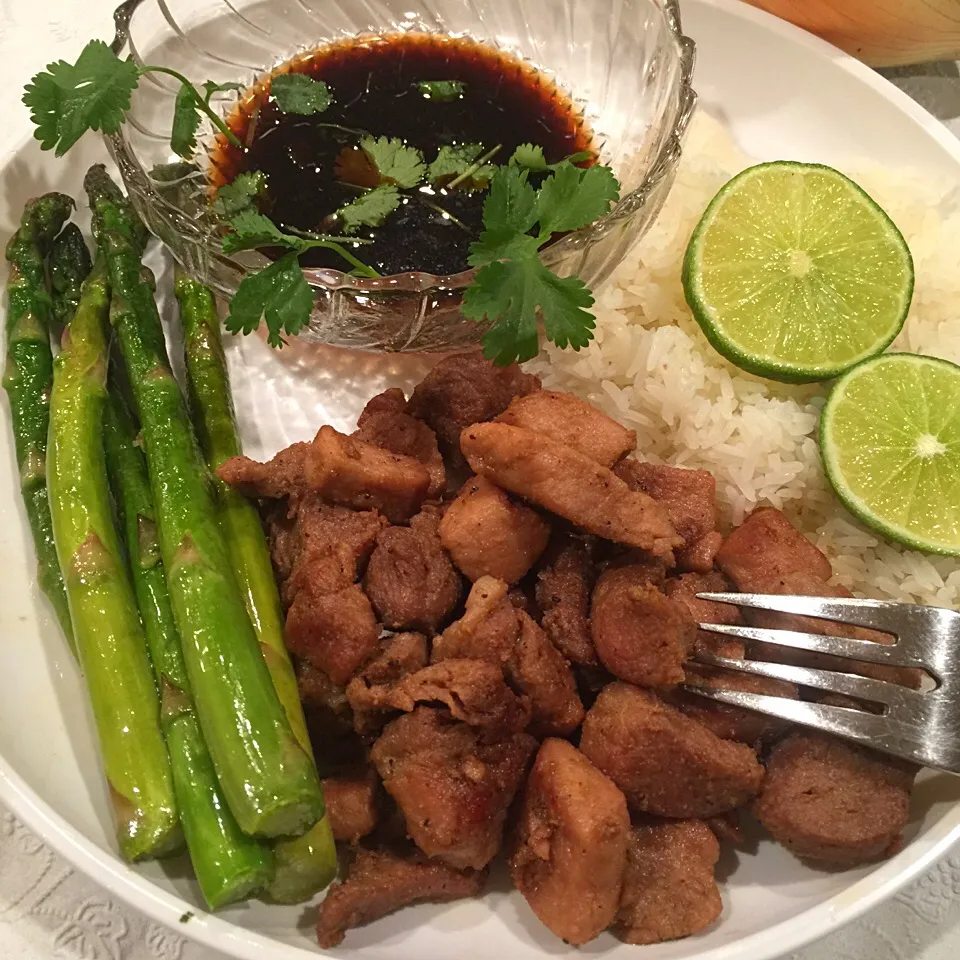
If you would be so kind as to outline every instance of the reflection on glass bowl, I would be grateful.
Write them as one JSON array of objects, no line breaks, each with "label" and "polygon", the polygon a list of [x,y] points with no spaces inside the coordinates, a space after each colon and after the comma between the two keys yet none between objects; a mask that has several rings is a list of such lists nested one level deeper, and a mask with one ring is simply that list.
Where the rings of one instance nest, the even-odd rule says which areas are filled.
[{"label": "reflection on glass bowl", "polygon": [[[621,200],[608,215],[587,228],[570,233],[541,252],[542,262],[561,276],[577,273],[589,286],[603,281],[654,220],[670,187],[680,155],[680,142],[697,100],[691,84],[695,45],[682,34],[676,0],[494,0],[149,0],[129,0],[116,11],[117,33],[114,48],[140,62],[170,66],[195,81],[237,82],[248,88],[278,65],[307,50],[350,36],[413,31],[468,36],[514,54],[544,73],[571,97],[594,132],[601,161],[612,166],[622,185]],[[245,275],[269,262],[255,251],[224,256],[218,240],[224,226],[210,208],[204,166],[214,143],[212,125],[202,127],[196,164],[177,163],[168,146],[177,84],[164,75],[147,74],[134,95],[126,126],[108,141],[127,188],[143,219],[190,273],[229,299]],[[485,329],[462,317],[458,309],[464,289],[472,282],[473,270],[442,277],[416,271],[371,280],[356,278],[338,270],[317,268],[303,271],[314,292],[314,309],[303,339],[369,350],[442,351],[478,343]],[[240,93],[216,94],[213,104],[222,115],[230,114]]]}]

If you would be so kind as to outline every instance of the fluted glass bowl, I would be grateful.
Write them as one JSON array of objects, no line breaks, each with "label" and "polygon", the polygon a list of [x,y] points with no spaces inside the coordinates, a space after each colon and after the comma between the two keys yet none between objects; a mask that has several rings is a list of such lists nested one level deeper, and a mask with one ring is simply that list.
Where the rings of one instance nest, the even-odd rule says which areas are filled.
[{"label": "fluted glass bowl", "polygon": [[[537,68],[571,97],[594,132],[601,161],[612,166],[622,185],[621,200],[606,217],[542,250],[543,262],[562,277],[576,272],[588,285],[600,284],[652,223],[673,181],[684,130],[697,101],[691,83],[695,45],[682,35],[677,0],[130,0],[117,9],[115,50],[140,62],[174,68],[198,85],[207,80],[241,83],[246,89],[293,56],[332,41],[359,35],[416,32],[465,36],[495,46]],[[169,141],[177,83],[166,75],[146,74],[133,98],[127,124],[108,141],[127,188],[142,217],[188,272],[229,299],[245,276],[268,262],[257,252],[224,256],[218,239],[223,229],[210,207],[204,167],[214,143],[212,124],[202,126],[195,165],[175,164]],[[315,296],[311,321],[300,337],[339,346],[388,351],[442,351],[477,343],[485,329],[461,316],[459,306],[464,289],[473,281],[473,270],[445,277],[418,272],[362,280],[335,269],[304,269]],[[214,107],[225,116],[231,112],[242,92],[215,96]]]}]

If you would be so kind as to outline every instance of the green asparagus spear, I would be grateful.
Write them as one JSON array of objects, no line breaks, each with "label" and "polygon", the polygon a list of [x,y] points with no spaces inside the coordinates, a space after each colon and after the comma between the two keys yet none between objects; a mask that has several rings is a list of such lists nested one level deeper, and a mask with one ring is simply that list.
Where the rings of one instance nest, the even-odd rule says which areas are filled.
[{"label": "green asparagus spear", "polygon": [[243,898],[265,887],[272,877],[272,854],[264,844],[242,833],[223,798],[190,696],[182,654],[159,553],[152,497],[146,463],[135,441],[135,426],[123,401],[114,389],[105,408],[103,437],[108,472],[121,528],[124,534],[134,587],[161,697],[160,721],[170,756],[174,785],[187,846],[201,890],[211,910]]},{"label": "green asparagus spear", "polygon": [[98,264],[84,285],[79,307],[63,338],[63,348],[56,361],[50,411],[49,490],[56,550],[63,570],[78,653],[94,713],[122,854],[132,861],[169,852],[181,842],[170,764],[160,728],[160,707],[136,602],[114,525],[101,438],[102,416],[106,392],[108,288],[103,265]]},{"label": "green asparagus spear", "polygon": [[[214,479],[220,523],[238,581],[272,679],[291,728],[304,750],[313,755],[298,691],[295,673],[284,640],[283,614],[265,538],[255,506],[222,481]],[[207,462],[212,472],[228,458],[241,452],[215,300],[209,289],[177,270],[174,288],[180,307],[190,405],[194,426]],[[276,876],[269,889],[272,898],[281,902],[303,902],[328,885],[337,873],[336,851],[329,823],[326,817],[300,838],[278,840],[276,847]]]},{"label": "green asparagus spear", "polygon": [[45,261],[54,240],[73,208],[75,202],[67,195],[51,193],[29,203],[24,212],[19,229],[7,244],[6,257],[11,266],[8,288],[9,304],[6,325],[7,349],[3,386],[9,397],[21,491],[35,547],[38,584],[51,603],[63,630],[72,646],[72,629],[66,594],[54,543],[46,481],[46,459],[49,416],[49,399],[53,373],[53,363],[49,337],[50,296],[45,287]]},{"label": "green asparagus spear", "polygon": [[143,280],[133,210],[100,164],[89,171],[84,183],[93,209],[94,232],[108,265],[114,304],[111,317],[135,400],[151,480],[162,561],[199,720],[223,793],[242,831],[268,837],[300,834],[320,819],[324,811],[319,779],[310,757],[299,745],[284,715],[231,569],[228,553],[218,524],[209,474],[200,454],[183,399],[169,365],[161,323],[150,285]]},{"label": "green asparagus spear", "polygon": [[92,268],[91,257],[81,230],[76,224],[69,223],[54,240],[49,259],[49,273],[52,298],[52,316],[61,328],[67,326],[78,306],[82,285]]}]

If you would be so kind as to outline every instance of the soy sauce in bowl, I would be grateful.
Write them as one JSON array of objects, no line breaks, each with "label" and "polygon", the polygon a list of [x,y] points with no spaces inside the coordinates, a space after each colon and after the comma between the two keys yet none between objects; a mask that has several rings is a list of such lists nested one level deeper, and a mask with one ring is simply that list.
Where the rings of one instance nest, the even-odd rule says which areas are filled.
[{"label": "soy sauce in bowl", "polygon": [[[427,169],[443,147],[479,146],[479,160],[493,152],[489,164],[506,164],[518,146],[529,142],[542,148],[547,164],[581,152],[594,156],[591,131],[569,96],[535,68],[488,45],[464,38],[425,34],[394,34],[351,39],[325,46],[285,64],[272,74],[301,73],[327,84],[333,101],[323,112],[307,115],[281,111],[267,80],[244,96],[228,124],[247,149],[242,151],[220,137],[211,156],[213,186],[232,181],[240,172],[265,172],[267,187],[258,202],[261,211],[284,231],[340,232],[336,212],[377,184],[377,170],[360,145],[364,138],[394,138],[419,151]],[[480,235],[485,191],[482,176],[476,181],[446,176],[401,190],[400,205],[377,226],[360,226],[353,235],[370,242],[354,251],[382,275],[418,271],[447,276],[466,269],[469,245]],[[303,255],[301,265],[347,269],[335,252],[319,249]]]}]

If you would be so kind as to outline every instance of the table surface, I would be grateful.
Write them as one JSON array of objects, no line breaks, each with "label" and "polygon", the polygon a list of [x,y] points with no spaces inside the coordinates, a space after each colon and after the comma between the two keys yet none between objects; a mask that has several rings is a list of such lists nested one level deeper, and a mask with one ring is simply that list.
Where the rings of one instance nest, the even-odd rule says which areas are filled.
[{"label": "table surface", "polygon": [[[213,960],[225,960],[221,955],[189,943],[118,901],[74,869],[0,806],[0,960]],[[851,926],[785,960],[952,960],[960,954],[960,851],[955,851],[905,892]],[[11,143],[28,134],[28,120],[17,96],[24,79],[55,57],[73,57],[89,36],[112,37],[111,13],[116,0],[83,0],[83,17],[77,17],[79,0],[0,0],[0,89],[6,92],[0,104],[0,126]],[[955,62],[886,71],[887,76],[960,135],[960,70]]]}]

